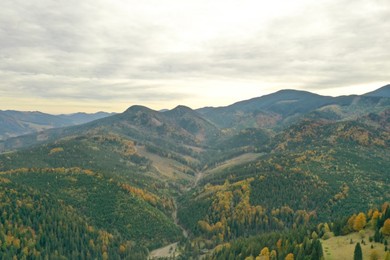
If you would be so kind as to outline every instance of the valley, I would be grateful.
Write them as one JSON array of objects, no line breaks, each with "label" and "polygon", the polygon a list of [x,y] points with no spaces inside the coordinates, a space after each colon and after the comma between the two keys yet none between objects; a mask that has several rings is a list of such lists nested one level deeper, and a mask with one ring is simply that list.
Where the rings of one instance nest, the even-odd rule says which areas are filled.
[{"label": "valley", "polygon": [[[389,257],[386,245],[390,240],[386,224],[390,216],[390,99],[386,93],[390,93],[390,84],[374,92],[359,96],[328,97],[302,91],[284,90],[265,96],[239,102],[226,107],[193,109],[183,106],[165,111],[157,111],[141,106],[132,106],[122,113],[109,116],[80,125],[55,128],[0,140],[0,180],[1,204],[0,258],[15,257],[22,259],[56,259],[66,258],[89,259],[146,259],[150,257],[168,257],[175,253],[176,259],[292,259],[338,259],[334,244],[353,235],[353,241],[360,230],[366,230],[366,240],[371,236],[381,256]],[[359,226],[355,216],[364,212],[364,225]],[[364,256],[371,254],[365,249]]]}]

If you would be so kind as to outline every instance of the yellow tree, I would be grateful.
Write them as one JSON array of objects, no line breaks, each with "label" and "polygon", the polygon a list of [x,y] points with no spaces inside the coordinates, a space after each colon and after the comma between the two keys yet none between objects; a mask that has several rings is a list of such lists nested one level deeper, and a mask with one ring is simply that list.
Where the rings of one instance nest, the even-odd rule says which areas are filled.
[{"label": "yellow tree", "polygon": [[270,253],[270,259],[272,260],[276,260],[277,258],[277,252],[274,250],[273,249]]},{"label": "yellow tree", "polygon": [[126,251],[126,249],[125,245],[120,245],[119,249],[119,253],[122,254]]},{"label": "yellow tree", "polygon": [[365,227],[366,223],[366,218],[365,214],[361,212],[362,213],[359,213],[355,219],[353,224],[353,228],[355,231],[359,231],[363,229]]},{"label": "yellow tree", "polygon": [[13,245],[16,249],[20,249],[20,239],[16,238],[17,239],[14,239],[12,243]]},{"label": "yellow tree", "polygon": [[285,260],[294,260],[294,254],[293,253],[289,253],[285,258]]},{"label": "yellow tree", "polygon": [[261,251],[259,257],[261,258],[259,259],[265,260],[269,260],[270,258],[270,252],[268,248],[269,247],[264,247]]},{"label": "yellow tree", "polygon": [[354,215],[351,216],[348,220],[347,224],[350,231],[352,231],[355,229],[353,228],[356,217],[355,213]]},{"label": "yellow tree", "polygon": [[328,224],[329,223],[325,223],[323,227],[324,232],[327,233],[325,232],[330,232],[330,228]]},{"label": "yellow tree", "polygon": [[377,224],[378,219],[380,216],[380,212],[378,210],[374,210],[372,214],[371,220],[370,223],[371,227],[375,227]]},{"label": "yellow tree", "polygon": [[277,247],[279,251],[281,250],[282,246],[282,239],[279,239],[276,244]]},{"label": "yellow tree", "polygon": [[384,223],[383,227],[382,228],[382,234],[387,236],[390,235],[390,218],[388,218]]}]

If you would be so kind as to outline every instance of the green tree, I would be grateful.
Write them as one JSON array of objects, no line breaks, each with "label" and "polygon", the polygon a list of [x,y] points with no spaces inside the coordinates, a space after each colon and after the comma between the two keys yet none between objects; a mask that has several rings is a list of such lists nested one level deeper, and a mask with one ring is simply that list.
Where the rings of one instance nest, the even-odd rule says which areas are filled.
[{"label": "green tree", "polygon": [[380,241],[382,237],[378,229],[376,228],[374,235],[374,241],[376,242],[380,242]]},{"label": "green tree", "polygon": [[355,247],[354,254],[354,260],[361,260],[363,259],[362,254],[362,250],[359,242],[358,242]]}]

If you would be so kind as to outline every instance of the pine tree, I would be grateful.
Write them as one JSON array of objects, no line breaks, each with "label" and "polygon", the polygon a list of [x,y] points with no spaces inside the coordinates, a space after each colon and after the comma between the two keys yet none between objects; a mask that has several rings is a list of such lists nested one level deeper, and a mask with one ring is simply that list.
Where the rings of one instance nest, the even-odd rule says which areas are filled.
[{"label": "pine tree", "polygon": [[363,259],[362,254],[362,250],[359,242],[358,242],[355,247],[354,254],[354,260],[361,260]]},{"label": "pine tree", "polygon": [[375,242],[380,242],[381,238],[381,235],[378,229],[375,230],[374,239]]},{"label": "pine tree", "polygon": [[318,240],[316,245],[317,249],[318,258],[321,259],[323,256],[323,250],[321,242]]}]

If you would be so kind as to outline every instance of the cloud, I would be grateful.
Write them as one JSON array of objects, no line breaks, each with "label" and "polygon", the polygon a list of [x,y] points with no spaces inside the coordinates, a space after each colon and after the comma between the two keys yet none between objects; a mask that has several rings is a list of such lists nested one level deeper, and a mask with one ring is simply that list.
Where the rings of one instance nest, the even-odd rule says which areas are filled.
[{"label": "cloud", "polygon": [[[106,0],[64,1],[42,0],[38,1],[4,0],[0,12],[0,98],[15,99],[15,108],[19,98],[27,101],[29,97],[49,102],[53,100],[63,100],[74,105],[77,101],[88,102],[97,109],[104,106],[123,111],[128,105],[136,103],[163,108],[182,103],[196,107],[204,105],[219,105],[275,91],[281,88],[292,87],[328,94],[339,94],[343,88],[361,92],[361,85],[376,88],[387,81],[390,70],[390,55],[388,48],[390,25],[387,21],[390,14],[390,5],[387,0],[321,0],[317,1],[301,0],[295,1],[277,0],[270,2],[249,0],[241,1],[190,1],[168,0],[163,2],[155,0],[140,1]],[[120,108],[112,104],[121,104]]]}]

